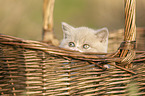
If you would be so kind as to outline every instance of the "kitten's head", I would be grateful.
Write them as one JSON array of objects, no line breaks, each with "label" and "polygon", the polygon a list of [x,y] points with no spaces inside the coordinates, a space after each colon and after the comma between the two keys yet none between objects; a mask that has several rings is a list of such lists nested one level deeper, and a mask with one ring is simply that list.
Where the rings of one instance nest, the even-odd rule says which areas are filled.
[{"label": "kitten's head", "polygon": [[63,39],[60,45],[61,48],[64,48],[78,51],[83,52],[107,52],[108,42],[108,34],[109,36],[108,30],[107,28],[103,28],[98,30],[94,30],[86,27],[83,27],[75,28],[70,25],[67,25],[69,24],[63,22],[62,24],[63,34]]}]

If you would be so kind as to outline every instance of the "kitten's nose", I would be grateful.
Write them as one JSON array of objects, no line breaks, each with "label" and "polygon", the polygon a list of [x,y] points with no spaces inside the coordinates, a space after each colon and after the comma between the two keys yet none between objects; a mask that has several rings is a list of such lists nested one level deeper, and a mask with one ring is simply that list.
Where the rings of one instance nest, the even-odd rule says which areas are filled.
[{"label": "kitten's nose", "polygon": [[82,51],[81,50],[77,48],[73,50],[81,52],[84,52]]}]

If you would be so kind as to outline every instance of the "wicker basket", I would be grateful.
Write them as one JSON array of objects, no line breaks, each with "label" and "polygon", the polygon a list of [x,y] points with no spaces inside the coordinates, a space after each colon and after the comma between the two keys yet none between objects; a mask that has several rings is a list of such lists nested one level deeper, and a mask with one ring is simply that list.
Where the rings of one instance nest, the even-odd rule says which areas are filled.
[{"label": "wicker basket", "polygon": [[[108,52],[114,52],[118,49],[116,48],[119,48],[120,45],[123,40],[124,33],[123,35],[124,29],[120,29],[118,30],[117,30],[110,32],[109,39],[109,45]],[[145,28],[137,28],[136,32],[137,30],[137,35],[136,39],[137,43],[137,50],[143,51],[144,49],[145,51]]]},{"label": "wicker basket", "polygon": [[[122,31],[117,31],[111,34],[110,37],[109,45],[111,45],[109,51],[112,52],[118,51],[116,53],[82,53],[69,50],[65,50],[48,44],[36,41],[26,40],[10,36],[4,35],[0,35],[0,95],[3,96],[65,96],[132,96],[136,95],[145,96],[145,51],[136,51],[136,56],[134,59],[135,53],[135,39],[136,35],[135,16],[135,0],[125,0],[125,26],[124,43],[120,37],[123,36]],[[43,35],[44,33],[43,41],[51,38],[45,38],[47,33],[53,34],[53,14],[54,0],[44,0],[44,22]],[[138,29],[139,37],[138,42],[138,46],[144,45],[144,39],[140,39],[144,33],[144,29]],[[105,69],[104,65],[108,64],[112,66],[108,69]],[[133,65],[130,67],[126,68],[126,65]],[[118,50],[117,49],[121,42],[121,44]],[[143,44],[139,44],[142,42]]]},{"label": "wicker basket", "polygon": [[[132,94],[142,95],[141,96],[145,95],[145,51],[137,51],[136,57],[133,61],[134,67],[128,70],[131,70],[127,71],[116,67],[112,67],[106,70],[98,67],[102,64],[107,64],[113,62],[120,62],[120,59],[117,57],[111,57],[111,54],[102,54],[97,53],[97,55],[105,55],[105,57],[96,56],[96,54],[91,54],[87,53],[85,54],[68,50],[60,49],[56,47],[39,42],[36,41],[24,40],[10,36],[0,35],[0,93],[1,96],[24,96],[22,95],[31,96],[97,96],[117,96],[119,95],[124,96]],[[133,72],[137,74],[133,74],[129,72]]]}]

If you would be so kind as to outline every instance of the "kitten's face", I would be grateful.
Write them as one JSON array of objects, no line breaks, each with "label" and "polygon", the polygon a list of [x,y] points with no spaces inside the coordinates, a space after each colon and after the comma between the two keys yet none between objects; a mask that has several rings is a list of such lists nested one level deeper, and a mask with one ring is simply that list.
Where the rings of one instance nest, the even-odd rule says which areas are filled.
[{"label": "kitten's face", "polygon": [[108,40],[108,30],[105,28],[103,28],[99,30],[95,30],[85,27],[83,27],[75,28],[65,23],[62,23],[62,27],[64,35],[63,39],[60,45],[61,48],[64,48],[78,51],[83,52],[107,52]]}]

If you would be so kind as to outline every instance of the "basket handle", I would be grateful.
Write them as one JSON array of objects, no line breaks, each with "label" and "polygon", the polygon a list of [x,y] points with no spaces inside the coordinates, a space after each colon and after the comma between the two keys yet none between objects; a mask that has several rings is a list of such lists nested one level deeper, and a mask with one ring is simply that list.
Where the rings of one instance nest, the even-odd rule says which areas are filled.
[{"label": "basket handle", "polygon": [[117,52],[117,55],[122,58],[121,62],[121,66],[123,66],[127,68],[131,68],[132,66],[132,64],[131,63],[135,56],[136,42],[136,27],[135,20],[136,4],[136,0],[124,0],[125,2],[125,21],[124,36],[124,40],[121,44]]},{"label": "basket handle", "polygon": [[43,5],[43,29],[42,40],[43,42],[47,42],[57,46],[58,44],[59,46],[59,41],[54,37],[53,28],[53,13],[55,0],[44,0]]}]

